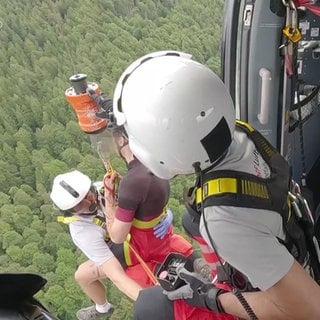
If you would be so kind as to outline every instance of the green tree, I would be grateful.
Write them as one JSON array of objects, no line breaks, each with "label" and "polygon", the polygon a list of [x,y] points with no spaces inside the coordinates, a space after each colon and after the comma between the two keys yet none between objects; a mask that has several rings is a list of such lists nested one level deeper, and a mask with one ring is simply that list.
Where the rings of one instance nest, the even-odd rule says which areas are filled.
[{"label": "green tree", "polygon": [[30,186],[35,187],[35,181],[34,170],[31,159],[30,152],[25,145],[18,141],[17,143],[16,152],[17,163],[19,167],[19,169],[20,175],[23,181]]},{"label": "green tree", "polygon": [[28,211],[32,210],[34,211],[38,211],[38,210],[40,203],[38,200],[31,196],[23,190],[22,189],[18,189],[15,193],[13,197],[13,203],[16,205],[24,205],[28,208],[25,209]]},{"label": "green tree", "polygon": [[63,161],[71,168],[77,167],[81,162],[83,158],[83,157],[81,154],[79,149],[75,148],[67,148],[66,150],[62,152],[61,156]]},{"label": "green tree", "polygon": [[32,131],[28,126],[24,125],[23,126],[19,128],[19,129],[14,135],[16,141],[22,143],[28,151],[29,153],[32,152],[33,146],[33,138]]},{"label": "green tree", "polygon": [[14,210],[12,213],[12,220],[15,230],[19,232],[19,234],[22,234],[26,227],[29,227],[32,220],[32,216],[29,207],[28,207],[24,205],[15,205],[17,206],[13,206]]},{"label": "green tree", "polygon": [[32,262],[32,264],[37,266],[40,272],[44,274],[55,269],[55,264],[54,259],[50,254],[46,253],[36,252],[33,257]]},{"label": "green tree", "polygon": [[7,193],[12,186],[21,184],[21,180],[19,176],[17,166],[13,164],[9,164],[8,162],[0,160],[0,191]]},{"label": "green tree", "polygon": [[32,265],[34,254],[35,256],[35,253],[39,252],[39,247],[38,243],[41,241],[35,242],[31,242],[31,241],[22,247],[22,257],[23,265],[26,266]]},{"label": "green tree", "polygon": [[11,202],[10,195],[9,197],[6,193],[0,192],[0,207],[5,204],[10,204]]},{"label": "green tree", "polygon": [[35,230],[29,227],[25,227],[22,233],[23,238],[24,238],[26,243],[40,243],[42,242],[42,238],[40,234]]},{"label": "green tree", "polygon": [[11,246],[15,245],[17,246],[21,246],[23,243],[23,238],[20,234],[15,231],[12,230],[7,232],[3,235],[2,247],[3,249],[7,249]]},{"label": "green tree", "polygon": [[12,245],[8,247],[6,251],[7,254],[11,259],[13,261],[20,264],[23,262],[22,249],[19,247],[15,245]]}]

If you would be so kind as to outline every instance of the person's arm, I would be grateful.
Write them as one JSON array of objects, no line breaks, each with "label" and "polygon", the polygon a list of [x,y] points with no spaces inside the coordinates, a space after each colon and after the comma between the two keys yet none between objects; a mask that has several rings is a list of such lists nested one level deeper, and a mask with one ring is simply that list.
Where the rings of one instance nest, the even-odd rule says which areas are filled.
[{"label": "person's arm", "polygon": [[108,205],[106,201],[106,208],[107,216],[106,214],[107,230],[109,235],[112,241],[117,244],[123,243],[126,240],[131,228],[132,222],[124,222],[116,218],[115,218],[117,207],[116,206]]},{"label": "person's arm", "polygon": [[[299,320],[304,319],[313,320],[320,319],[320,306],[319,302],[320,296],[320,288],[317,284],[295,260],[292,266],[286,275],[270,288],[265,291],[241,293],[255,315],[260,320]],[[178,276],[186,282],[184,286],[173,291],[165,292],[170,300],[183,299],[190,305],[200,307],[204,307],[214,312],[231,314],[240,318],[249,320],[251,319],[247,312],[234,293],[225,291],[206,281],[194,273],[189,272],[182,267],[178,272]]]},{"label": "person's arm", "polygon": [[125,222],[121,221],[116,218],[114,218],[113,222],[110,227],[109,232],[110,237],[113,242],[118,244],[122,243],[126,240],[130,230],[132,223],[133,222]]},{"label": "person's arm", "polygon": [[[260,320],[266,319],[281,320],[299,320],[304,319],[313,320],[320,319],[320,287],[305,271],[299,264],[295,261],[287,274],[277,283],[269,289],[263,292],[245,293],[243,295]],[[232,293],[227,293],[219,296],[218,298],[224,310],[229,313],[245,319],[250,319],[238,300]]]},{"label": "person's arm", "polygon": [[101,265],[102,269],[105,274],[116,287],[130,298],[135,301],[137,298],[142,287],[136,282],[127,276],[125,272],[118,261],[115,257],[110,259]]},{"label": "person's arm", "polygon": [[[277,236],[283,238],[282,219],[278,213],[271,211],[240,208],[228,214],[228,207],[214,208],[208,208],[205,212],[209,230],[214,230],[211,234],[213,244],[222,258],[248,278],[253,287],[260,288],[261,292],[245,293],[244,295],[259,319],[320,319],[320,288],[308,274],[294,259],[285,247],[278,241]],[[228,312],[247,319],[243,309],[233,294],[224,294],[219,297],[224,309]],[[201,233],[207,242],[212,243],[207,235],[204,225],[200,226]],[[214,221],[210,218],[214,209],[215,214]]]},{"label": "person's arm", "polygon": [[[117,176],[116,173],[109,175],[104,176],[105,198],[105,204],[107,228],[110,237],[113,242],[118,244],[123,243],[126,239],[129,233],[132,223],[133,222],[124,222],[116,218],[116,214],[117,210],[122,210],[118,205],[115,199],[114,192],[114,181]],[[129,216],[133,214],[128,211]]]}]

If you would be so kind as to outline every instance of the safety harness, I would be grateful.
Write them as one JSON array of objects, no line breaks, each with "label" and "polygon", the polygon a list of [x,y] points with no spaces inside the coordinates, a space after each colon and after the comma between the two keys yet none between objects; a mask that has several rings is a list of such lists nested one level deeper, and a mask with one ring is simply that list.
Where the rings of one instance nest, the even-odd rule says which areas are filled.
[{"label": "safety harness", "polygon": [[265,179],[256,176],[248,173],[240,172],[229,170],[220,170],[203,173],[201,186],[198,180],[195,192],[195,200],[197,209],[215,206],[226,206],[243,207],[276,211],[282,216],[283,224],[287,234],[286,241],[281,241],[300,264],[304,266],[309,265],[312,270],[312,274],[316,281],[320,281],[319,271],[320,269],[318,244],[314,236],[314,226],[311,213],[305,200],[299,192],[297,185],[291,181],[290,167],[288,163],[270,143],[257,131],[247,123],[237,120],[236,127],[247,134],[248,138],[254,143],[257,150],[269,167],[271,171],[270,177]]}]

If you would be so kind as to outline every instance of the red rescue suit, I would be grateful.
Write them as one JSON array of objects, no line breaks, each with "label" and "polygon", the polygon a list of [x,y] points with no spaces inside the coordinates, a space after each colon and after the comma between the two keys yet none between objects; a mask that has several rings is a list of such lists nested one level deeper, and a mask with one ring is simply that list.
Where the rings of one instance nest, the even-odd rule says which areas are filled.
[{"label": "red rescue suit", "polygon": [[[134,270],[133,266],[140,264],[141,260],[154,272],[157,265],[161,264],[169,253],[176,252],[188,257],[193,253],[193,246],[181,236],[173,233],[171,226],[164,239],[156,238],[154,235],[153,227],[163,218],[164,214],[163,214],[158,217],[150,221],[144,221],[135,219],[130,230],[130,236],[124,244],[124,252],[126,264],[129,266],[126,272],[129,276],[134,278],[136,280],[139,276],[142,279],[147,277],[148,281],[145,278],[146,286],[154,284],[150,278],[146,273],[145,268],[138,268]],[[137,281],[142,285],[141,280]],[[136,275],[138,271],[140,274]]]}]

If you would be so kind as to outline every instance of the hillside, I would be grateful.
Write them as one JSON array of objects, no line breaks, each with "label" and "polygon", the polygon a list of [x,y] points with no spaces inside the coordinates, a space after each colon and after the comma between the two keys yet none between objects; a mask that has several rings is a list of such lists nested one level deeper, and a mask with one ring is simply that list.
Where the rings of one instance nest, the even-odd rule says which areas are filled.
[{"label": "hillside", "polygon": [[[56,222],[58,212],[53,209],[49,196],[52,180],[59,173],[77,168],[95,180],[102,179],[104,172],[103,165],[91,147],[87,135],[80,130],[75,114],[65,99],[64,92],[70,85],[68,79],[74,73],[86,73],[89,81],[97,82],[101,89],[111,97],[118,78],[127,65],[138,57],[151,51],[173,49],[190,53],[198,60],[218,72],[220,63],[220,40],[223,0],[98,0],[94,1],[58,0],[10,0],[0,6],[0,223],[0,272],[37,272],[49,281],[44,290],[38,296],[60,319],[75,319],[75,310],[91,304],[75,283],[73,276],[76,266],[85,259],[75,248],[69,236],[67,227]],[[183,233],[179,217],[183,211],[182,198],[183,189],[189,180],[185,176],[172,180],[170,206],[176,215],[175,222],[176,231]],[[107,284],[110,299],[117,309],[111,319],[131,319],[132,303],[110,284]],[[119,159],[115,159],[115,168],[123,173],[126,167]]]}]

